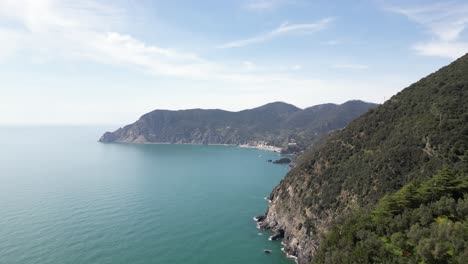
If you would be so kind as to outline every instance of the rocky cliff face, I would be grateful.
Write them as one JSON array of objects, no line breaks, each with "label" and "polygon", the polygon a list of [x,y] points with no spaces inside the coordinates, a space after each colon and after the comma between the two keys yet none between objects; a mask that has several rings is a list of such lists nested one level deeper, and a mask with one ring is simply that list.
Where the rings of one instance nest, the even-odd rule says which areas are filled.
[{"label": "rocky cliff face", "polygon": [[468,170],[468,55],[465,56],[405,89],[380,106],[352,122],[344,129],[331,134],[323,144],[302,155],[298,163],[272,192],[269,198],[271,202],[264,219],[261,223],[262,228],[285,231],[285,251],[298,257],[299,263],[310,263],[317,251],[323,238],[338,219],[344,217],[355,208],[372,208],[384,194],[394,192],[412,180],[423,180],[430,177],[439,169],[445,166],[460,170]]},{"label": "rocky cliff face", "polygon": [[114,132],[107,132],[101,137],[100,142],[155,143],[184,143],[207,144],[232,144],[236,145],[252,143],[263,143],[269,145],[281,147],[292,141],[298,142],[296,149],[300,151],[307,145],[312,143],[322,135],[336,129],[342,128],[352,120],[377,105],[360,101],[350,101],[341,105],[329,104],[316,106],[304,109],[300,109],[292,105],[279,102],[268,104],[257,108],[236,112],[232,112],[220,110],[207,110],[197,109],[176,111],[156,110],[144,115],[136,122],[119,129]]}]

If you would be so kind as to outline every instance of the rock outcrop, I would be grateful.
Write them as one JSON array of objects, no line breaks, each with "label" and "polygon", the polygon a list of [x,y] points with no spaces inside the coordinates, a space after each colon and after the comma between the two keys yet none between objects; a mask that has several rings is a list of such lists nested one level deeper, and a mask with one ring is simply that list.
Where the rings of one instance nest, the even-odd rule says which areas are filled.
[{"label": "rock outcrop", "polygon": [[291,159],[289,158],[283,158],[273,161],[273,163],[278,164],[287,164],[291,163]]}]

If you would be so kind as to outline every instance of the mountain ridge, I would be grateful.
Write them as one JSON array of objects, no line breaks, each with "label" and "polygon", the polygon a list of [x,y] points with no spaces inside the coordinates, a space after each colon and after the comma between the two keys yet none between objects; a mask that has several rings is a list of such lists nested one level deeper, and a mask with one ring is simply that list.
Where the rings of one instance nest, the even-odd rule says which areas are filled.
[{"label": "mountain ridge", "polygon": [[181,143],[204,144],[230,144],[234,145],[249,144],[253,145],[260,144],[286,148],[290,142],[297,142],[296,147],[293,152],[305,149],[306,146],[314,142],[321,136],[333,130],[342,128],[353,119],[377,105],[358,100],[354,100],[341,104],[323,104],[302,109],[291,104],[280,102],[274,102],[250,109],[234,112],[217,109],[208,109],[164,110],[154,110],[143,115],[134,123],[118,129],[113,132],[106,132],[98,141],[103,142],[148,143]]}]

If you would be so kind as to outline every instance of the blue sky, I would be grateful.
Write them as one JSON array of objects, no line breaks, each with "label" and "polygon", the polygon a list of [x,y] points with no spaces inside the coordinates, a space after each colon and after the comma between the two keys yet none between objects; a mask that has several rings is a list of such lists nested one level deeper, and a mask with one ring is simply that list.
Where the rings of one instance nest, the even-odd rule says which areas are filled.
[{"label": "blue sky", "polygon": [[284,101],[303,107],[329,102],[340,103],[352,99],[381,103],[405,87],[468,52],[468,1],[324,1],[308,0],[154,1],[106,1],[0,0],[0,124],[106,124],[119,125],[131,122],[144,113],[156,109],[216,108],[238,110],[257,106],[274,101]]}]

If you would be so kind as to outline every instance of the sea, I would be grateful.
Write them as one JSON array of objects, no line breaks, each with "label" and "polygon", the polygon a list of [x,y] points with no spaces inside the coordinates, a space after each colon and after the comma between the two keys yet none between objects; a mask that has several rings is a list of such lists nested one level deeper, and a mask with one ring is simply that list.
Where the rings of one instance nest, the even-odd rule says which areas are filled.
[{"label": "sea", "polygon": [[[267,160],[281,158],[279,154],[264,150],[241,148],[233,146],[97,143],[100,136],[108,127],[24,127],[0,127],[0,264],[147,264],[151,263],[188,264],[295,263],[281,252],[280,241],[268,241],[271,232],[257,229],[253,217],[265,212],[269,203],[264,199],[288,172],[287,165],[271,164]],[[264,249],[270,249],[272,254],[265,254]]]}]

